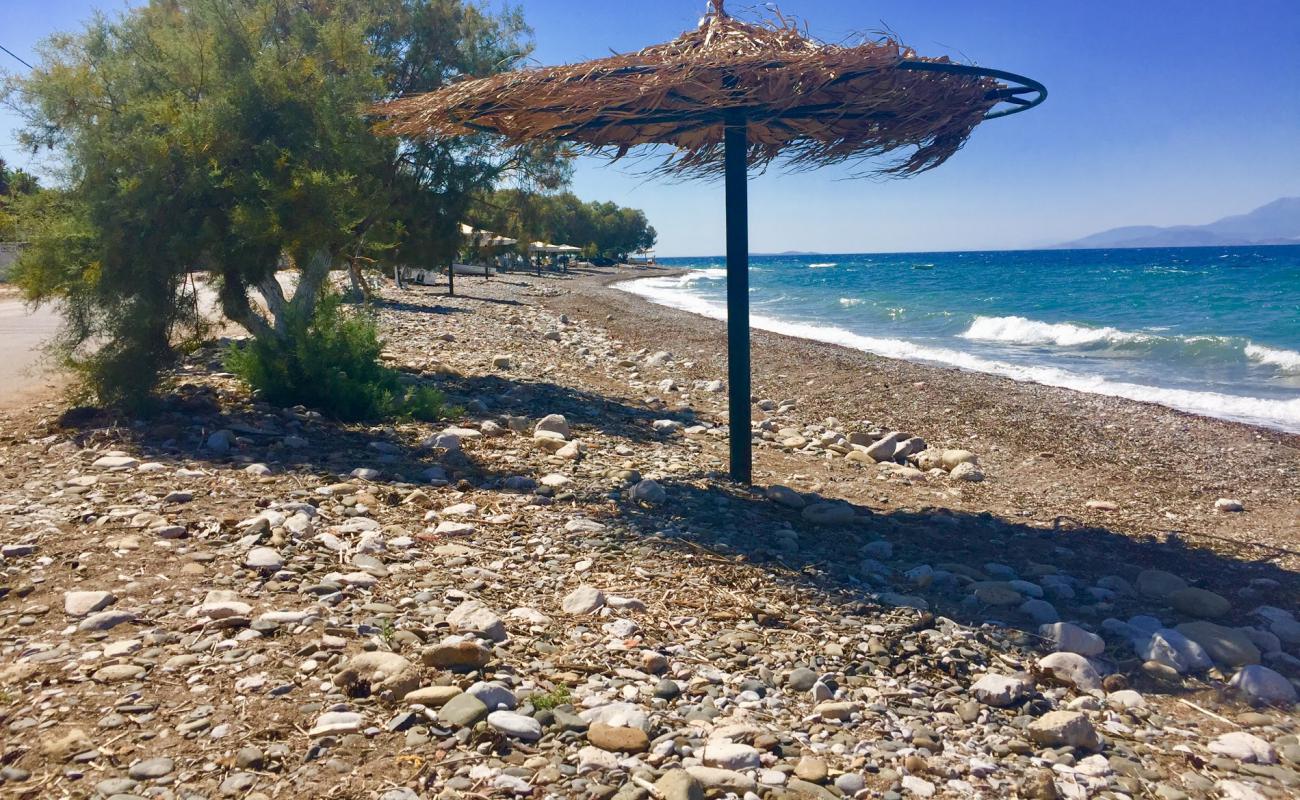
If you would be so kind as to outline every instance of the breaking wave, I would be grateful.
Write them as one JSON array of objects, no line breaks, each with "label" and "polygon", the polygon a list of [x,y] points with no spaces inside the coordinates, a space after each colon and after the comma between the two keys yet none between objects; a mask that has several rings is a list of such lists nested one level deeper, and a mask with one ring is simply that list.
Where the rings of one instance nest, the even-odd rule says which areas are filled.
[{"label": "breaking wave", "polygon": [[1018,316],[990,317],[978,316],[967,330],[961,334],[961,338],[1010,344],[1051,345],[1071,347],[1100,343],[1118,344],[1150,341],[1158,337],[1147,333],[1123,331],[1112,327],[1091,327],[1067,323],[1049,323]]},{"label": "breaking wave", "polygon": [[1252,344],[1247,345],[1244,349],[1245,355],[1253,361],[1277,367],[1282,372],[1300,374],[1300,352]]},{"label": "breaking wave", "polygon": [[[1016,364],[950,348],[924,345],[894,338],[867,336],[833,326],[805,323],[756,314],[751,317],[751,327],[791,336],[835,344],[890,358],[945,365],[1039,384],[1159,404],[1192,413],[1300,432],[1300,399],[1283,400],[1138,384],[1046,365]],[[968,339],[992,337],[992,342],[1076,346],[1089,343],[1134,341],[1136,337],[1159,338],[1150,334],[1134,334],[1111,328],[1090,328],[1076,325],[1043,323],[1020,317],[981,317],[962,336]],[[666,306],[719,320],[726,318],[726,305],[685,291],[679,278],[648,278],[619,283],[615,287]],[[1300,366],[1300,353],[1251,345],[1250,357],[1268,363]]]}]

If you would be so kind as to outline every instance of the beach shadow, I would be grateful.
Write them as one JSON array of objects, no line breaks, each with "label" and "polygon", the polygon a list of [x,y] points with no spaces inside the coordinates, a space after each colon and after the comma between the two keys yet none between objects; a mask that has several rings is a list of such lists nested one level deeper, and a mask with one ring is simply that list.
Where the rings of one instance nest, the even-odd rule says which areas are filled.
[{"label": "beach shadow", "polygon": [[74,408],[65,413],[56,424],[80,446],[126,446],[142,460],[181,466],[218,466],[239,469],[261,464],[275,473],[304,471],[345,480],[358,468],[374,469],[386,483],[425,484],[432,468],[447,470],[448,454],[415,441],[391,425],[340,422],[303,409],[281,409],[262,404],[250,406],[226,402],[208,385],[182,384],[159,398],[157,407],[147,420],[132,419],[101,408]]},{"label": "beach shadow", "polygon": [[469,313],[467,310],[438,304],[415,303],[396,300],[377,300],[371,304],[373,309],[431,315],[445,315]]},{"label": "beach shadow", "polygon": [[525,381],[499,375],[441,376],[434,380],[436,386],[456,402],[476,399],[486,404],[486,410],[472,415],[475,420],[498,419],[505,416],[522,416],[534,420],[549,414],[563,414],[579,439],[583,425],[597,425],[604,434],[616,436],[631,442],[664,440],[666,434],[656,432],[653,426],[656,421],[670,420],[686,427],[699,421],[692,410],[661,410],[630,404],[602,394],[544,381]]},{"label": "beach shadow", "polygon": [[[689,554],[703,551],[735,563],[767,569],[773,582],[790,588],[819,590],[857,613],[880,613],[899,608],[915,608],[924,621],[943,616],[971,627],[999,629],[1024,648],[1050,653],[1038,630],[1042,622],[1020,609],[1020,601],[998,606],[976,599],[975,589],[1020,579],[1034,584],[1058,611],[1060,621],[1077,622],[1107,638],[1106,659],[1144,691],[1171,691],[1142,674],[1141,661],[1126,640],[1115,639],[1101,627],[1106,618],[1125,620],[1137,614],[1153,614],[1169,627],[1195,619],[1153,598],[1098,586],[1100,579],[1116,575],[1132,587],[1141,569],[1161,569],[1185,578],[1190,584],[1219,593],[1233,602],[1233,612],[1216,623],[1233,626],[1260,625],[1249,613],[1262,604],[1294,609],[1300,598],[1300,576],[1269,562],[1269,549],[1234,557],[1161,536],[1135,536],[1096,526],[1080,526],[1060,519],[1048,530],[987,513],[974,514],[946,509],[879,511],[834,500],[854,513],[848,524],[818,525],[801,513],[768,500],[761,490],[739,486],[714,473],[700,473],[662,481],[668,500],[652,508],[621,495],[616,512],[642,540]],[[920,564],[930,567],[907,575]],[[1173,691],[1195,691],[1186,685]]]},{"label": "beach shadow", "polygon": [[[246,468],[259,463],[276,472],[308,471],[342,480],[350,479],[356,469],[374,470],[366,479],[379,484],[428,484],[431,475],[453,482],[464,479],[476,485],[492,485],[509,476],[474,458],[471,450],[447,450],[428,446],[426,438],[450,426],[478,426],[489,419],[505,427],[507,416],[527,418],[527,437],[535,421],[549,414],[564,414],[578,439],[588,424],[631,442],[659,441],[669,435],[655,430],[654,422],[667,419],[686,427],[698,421],[690,411],[675,412],[636,406],[598,394],[548,382],[523,381],[495,375],[468,377],[441,374],[421,382],[446,394],[448,407],[463,409],[459,416],[414,427],[382,423],[345,423],[304,408],[281,408],[262,403],[248,403],[243,388],[229,393],[206,384],[185,382],[182,374],[171,389],[159,397],[157,406],[147,420],[134,419],[110,410],[88,407],[69,409],[57,424],[81,446],[124,446],[138,453],[140,459],[180,465],[219,465],[225,468]],[[191,363],[215,365],[215,351],[197,351]]]},{"label": "beach shadow", "polygon": [[525,305],[520,301],[508,298],[503,298],[483,297],[470,294],[466,294],[458,291],[455,296],[456,298],[470,301],[496,305],[509,306],[521,306]]}]

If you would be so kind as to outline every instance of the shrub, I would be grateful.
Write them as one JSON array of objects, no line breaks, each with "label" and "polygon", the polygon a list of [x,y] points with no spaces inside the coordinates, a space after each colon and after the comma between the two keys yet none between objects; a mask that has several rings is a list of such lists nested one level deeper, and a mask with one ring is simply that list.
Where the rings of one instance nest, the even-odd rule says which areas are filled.
[{"label": "shrub", "polygon": [[562,685],[549,692],[542,694],[535,694],[529,698],[531,703],[535,709],[542,710],[552,710],[556,707],[570,703],[572,699],[569,689]]},{"label": "shrub", "polygon": [[402,418],[432,421],[447,415],[444,395],[429,387],[404,387],[399,372],[380,363],[381,343],[374,317],[367,312],[345,313],[339,297],[331,295],[320,301],[311,317],[287,313],[279,336],[261,338],[230,346],[225,359],[226,367],[258,391],[271,403],[283,406],[303,405],[344,421]]}]

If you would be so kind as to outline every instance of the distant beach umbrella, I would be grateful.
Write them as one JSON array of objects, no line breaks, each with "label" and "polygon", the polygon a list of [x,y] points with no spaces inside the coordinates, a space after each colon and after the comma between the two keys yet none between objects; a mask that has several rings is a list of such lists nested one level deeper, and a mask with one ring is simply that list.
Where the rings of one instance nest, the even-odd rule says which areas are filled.
[{"label": "distant beach umbrella", "polygon": [[[567,142],[577,151],[618,158],[643,145],[667,146],[652,171],[679,177],[725,179],[726,203],[731,475],[746,484],[752,476],[748,274],[747,174],[777,164],[798,170],[850,163],[862,174],[906,176],[937,167],[958,151],[981,121],[1032,108],[1047,97],[1043,84],[1012,73],[955,63],[945,58],[921,58],[888,36],[854,45],[825,44],[810,38],[787,18],[758,24],[741,21],[726,13],[722,0],[713,0],[699,27],[666,44],[631,53],[566,66],[528,69],[453,84],[434,92],[397,99],[376,109],[388,134],[412,137],[452,137],[488,131],[515,145],[538,141]],[[901,157],[882,163],[877,159],[895,154]]]}]

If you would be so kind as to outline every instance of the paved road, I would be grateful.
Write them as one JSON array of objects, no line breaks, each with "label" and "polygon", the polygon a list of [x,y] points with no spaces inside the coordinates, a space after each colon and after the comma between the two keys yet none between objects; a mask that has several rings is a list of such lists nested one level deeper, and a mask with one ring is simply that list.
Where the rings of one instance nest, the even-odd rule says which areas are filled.
[{"label": "paved road", "polygon": [[[0,286],[0,312],[0,408],[8,408],[48,394],[51,389],[64,385],[65,379],[43,364],[43,345],[50,341],[58,331],[60,319],[54,307],[46,305],[30,313],[25,305],[4,287]],[[199,302],[202,313],[213,321],[221,322],[216,292],[200,278],[199,285]],[[292,295],[297,281],[296,273],[281,272],[278,277],[286,295]],[[232,323],[222,323],[230,326],[230,333],[242,333],[242,329]],[[254,293],[254,304],[259,301]]]},{"label": "paved road", "polygon": [[21,300],[11,297],[0,297],[0,406],[10,406],[60,384],[60,379],[40,364],[44,354],[41,347],[56,334],[60,323],[59,315],[49,305],[30,313]]}]

